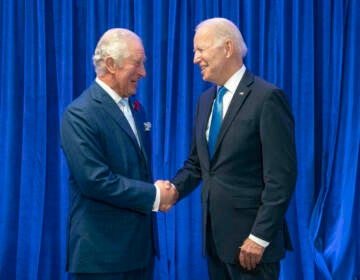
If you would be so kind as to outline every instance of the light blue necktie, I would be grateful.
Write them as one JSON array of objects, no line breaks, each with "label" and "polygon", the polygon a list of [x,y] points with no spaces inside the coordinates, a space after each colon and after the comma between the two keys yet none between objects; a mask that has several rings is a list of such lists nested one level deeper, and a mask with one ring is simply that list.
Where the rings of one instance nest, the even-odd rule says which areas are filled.
[{"label": "light blue necktie", "polygon": [[132,114],[131,111],[129,103],[127,99],[121,98],[123,99],[120,99],[119,103],[122,107],[122,110],[136,138],[139,145],[140,147],[140,143],[136,127],[134,119]]},{"label": "light blue necktie", "polygon": [[217,137],[219,133],[221,125],[222,120],[223,98],[224,94],[228,91],[225,87],[220,87],[216,98],[214,102],[212,114],[212,118],[210,126],[208,141],[208,143],[210,158],[213,156],[215,148]]}]

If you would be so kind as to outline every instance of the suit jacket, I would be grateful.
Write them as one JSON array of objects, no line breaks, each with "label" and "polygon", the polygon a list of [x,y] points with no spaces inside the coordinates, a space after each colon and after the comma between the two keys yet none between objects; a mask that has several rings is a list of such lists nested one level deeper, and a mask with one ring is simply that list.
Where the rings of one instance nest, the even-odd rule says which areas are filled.
[{"label": "suit jacket", "polygon": [[144,128],[144,113],[141,107],[139,111],[132,110],[141,143],[140,147],[130,126],[122,112],[111,98],[95,81],[86,91],[69,105],[63,116],[61,128],[61,144],[66,157],[70,173],[69,182],[69,211],[67,237],[67,270],[73,273],[107,273],[120,272],[145,267],[154,253],[156,232],[153,227],[152,208],[157,191],[152,183],[152,178],[147,154],[148,136]]},{"label": "suit jacket", "polygon": [[284,220],[284,216],[296,182],[296,156],[294,140],[294,124],[293,117],[282,91],[278,88],[257,77],[246,71],[233,97],[222,123],[217,141],[213,158],[209,158],[208,146],[205,134],[214,99],[216,95],[216,87],[212,87],[200,96],[197,106],[191,149],[189,157],[172,181],[177,188],[181,199],[194,189],[202,179],[201,197],[203,216],[203,254],[205,254],[206,234],[208,215],[211,219],[211,229],[218,255],[225,263],[234,263],[238,249],[250,233],[262,239],[270,242],[264,253],[262,261],[267,262],[279,261],[283,256],[286,248],[291,249],[291,244]]}]

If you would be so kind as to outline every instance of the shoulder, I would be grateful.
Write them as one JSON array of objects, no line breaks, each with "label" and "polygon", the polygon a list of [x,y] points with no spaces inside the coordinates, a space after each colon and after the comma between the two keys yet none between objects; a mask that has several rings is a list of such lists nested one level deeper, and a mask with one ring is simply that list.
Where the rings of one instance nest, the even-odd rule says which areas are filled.
[{"label": "shoulder", "polygon": [[272,83],[258,76],[254,76],[254,80],[253,87],[258,90],[265,91],[263,92],[281,91],[281,90],[279,87]]},{"label": "shoulder", "polygon": [[201,94],[199,97],[199,102],[206,100],[213,99],[215,97],[216,91],[217,90],[215,85],[207,89],[203,92]]},{"label": "shoulder", "polygon": [[251,96],[257,101],[260,106],[260,110],[261,114],[264,118],[268,118],[269,115],[274,116],[276,115],[281,116],[285,119],[287,119],[283,117],[286,115],[293,119],[291,109],[285,93],[282,89],[274,84],[267,81],[259,77],[254,76],[254,81]]},{"label": "shoulder", "polygon": [[86,89],[67,106],[63,114],[63,120],[72,121],[76,120],[83,122],[94,122],[93,118],[96,116],[99,111],[99,105],[93,97],[95,92],[100,90],[93,84],[98,85],[93,83],[90,87]]},{"label": "shoulder", "polygon": [[269,99],[275,99],[286,100],[286,95],[284,91],[281,88],[274,84],[260,77],[254,75],[253,78],[253,82],[251,86],[252,95],[262,99],[264,101],[265,101]]},{"label": "shoulder", "polygon": [[95,82],[87,88],[67,106],[66,111],[72,111],[77,110],[84,111],[84,112],[88,110],[95,109],[92,107],[96,106],[97,102],[96,101],[98,95],[99,97],[102,93],[101,94],[101,89]]}]

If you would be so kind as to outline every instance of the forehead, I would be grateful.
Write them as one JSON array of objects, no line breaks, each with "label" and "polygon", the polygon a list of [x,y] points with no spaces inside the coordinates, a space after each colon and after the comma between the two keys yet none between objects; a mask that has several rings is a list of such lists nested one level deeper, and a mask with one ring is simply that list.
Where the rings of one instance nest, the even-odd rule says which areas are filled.
[{"label": "forehead", "polygon": [[209,46],[213,44],[215,38],[214,33],[212,30],[206,28],[202,28],[197,31],[194,37],[194,46],[196,47],[200,47]]},{"label": "forehead", "polygon": [[143,46],[141,41],[139,40],[133,40],[128,42],[128,48],[131,56],[142,57],[146,56],[145,55],[144,47]]}]

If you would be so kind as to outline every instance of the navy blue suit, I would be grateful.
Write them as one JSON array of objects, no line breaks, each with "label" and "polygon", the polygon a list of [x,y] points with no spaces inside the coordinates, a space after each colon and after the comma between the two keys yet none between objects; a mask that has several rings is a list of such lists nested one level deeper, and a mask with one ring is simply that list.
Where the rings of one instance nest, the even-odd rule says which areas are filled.
[{"label": "navy blue suit", "polygon": [[224,263],[234,263],[237,255],[238,249],[250,233],[262,239],[270,242],[263,255],[262,262],[276,262],[284,256],[285,249],[291,249],[291,243],[284,220],[284,216],[296,182],[296,156],[294,140],[294,124],[293,117],[282,91],[274,86],[246,71],[236,90],[222,124],[217,141],[213,158],[210,160],[206,135],[206,130],[216,92],[216,87],[212,87],[201,95],[198,101],[194,125],[192,144],[189,157],[172,181],[179,191],[180,199],[186,196],[202,181],[201,197],[203,213],[203,250],[205,255],[206,234],[209,215],[211,220],[211,232],[218,255]]},{"label": "navy blue suit", "polygon": [[67,271],[74,273],[117,273],[141,268],[146,266],[154,256],[156,231],[153,224],[152,209],[156,194],[156,189],[152,183],[152,179],[147,151],[149,143],[149,133],[144,128],[144,113],[141,107],[138,111],[132,110],[141,143],[141,149],[135,136],[123,113],[111,98],[95,81],[86,91],[69,105],[63,116],[61,128],[61,144],[66,157],[70,172],[69,183],[69,208],[67,254]]}]

